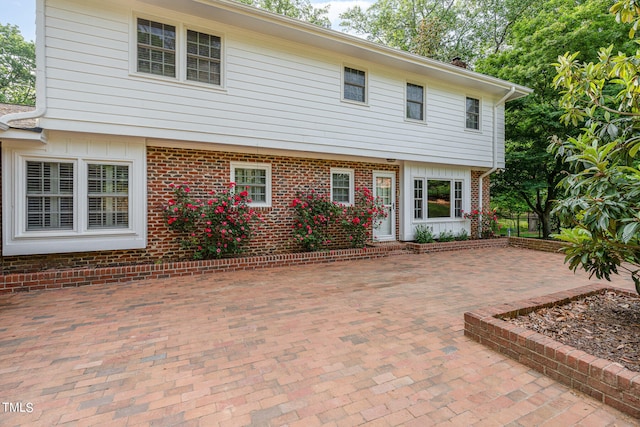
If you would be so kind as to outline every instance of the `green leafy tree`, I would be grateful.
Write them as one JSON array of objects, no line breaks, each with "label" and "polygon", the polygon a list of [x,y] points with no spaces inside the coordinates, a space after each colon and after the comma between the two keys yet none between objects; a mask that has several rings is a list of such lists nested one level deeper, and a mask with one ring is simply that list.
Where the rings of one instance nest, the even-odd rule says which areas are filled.
[{"label": "green leafy tree", "polygon": [[329,6],[321,7],[314,7],[309,0],[237,0],[242,3],[250,5],[286,16],[304,21],[327,28],[332,27],[327,15],[329,11]]},{"label": "green leafy tree", "polygon": [[31,105],[35,105],[35,47],[34,43],[25,41],[17,26],[0,24],[0,102],[14,104]]},{"label": "green leafy tree", "polygon": [[509,47],[478,61],[476,70],[504,79],[513,81],[534,89],[534,93],[527,97],[507,104],[505,121],[506,143],[506,170],[492,178],[492,197],[509,194],[522,200],[540,219],[543,238],[547,238],[552,234],[553,210],[554,202],[561,194],[557,186],[563,177],[564,162],[546,150],[550,140],[554,135],[565,137],[567,133],[577,135],[578,129],[566,129],[560,122],[561,113],[558,106],[559,93],[553,83],[554,70],[552,64],[558,56],[569,50],[581,50],[586,58],[597,58],[597,50],[604,40],[619,42],[622,48],[630,50],[626,29],[615,25],[615,20],[608,12],[610,0],[590,0],[577,2],[572,0],[550,0],[535,9],[535,13],[523,13],[514,25],[506,43]]},{"label": "green leafy tree", "polygon": [[[637,87],[640,76],[640,49],[629,55],[622,50],[615,51],[613,45],[599,49],[597,60],[589,62],[578,61],[579,53],[568,53],[559,57],[556,66],[555,84],[562,92],[560,104],[564,111],[562,118],[566,125],[584,125],[580,134],[564,141],[557,141],[549,147],[557,156],[567,162],[569,173],[561,182],[567,196],[557,207],[557,212],[568,227],[563,229],[559,237],[570,244],[566,249],[566,259],[572,269],[582,268],[599,278],[610,279],[611,274],[618,274],[621,270],[629,273],[640,294],[640,156],[640,92]],[[628,33],[631,39],[638,40],[635,36],[640,20],[640,4],[633,0],[624,0],[615,3],[611,10],[620,23],[632,25]]]},{"label": "green leafy tree", "polygon": [[502,49],[514,23],[525,13],[531,13],[538,3],[531,0],[471,0],[464,2],[457,2],[453,0],[379,0],[366,10],[357,5],[340,15],[342,25],[346,30],[364,36],[369,40],[414,53],[447,62],[458,56],[471,65],[476,58]]}]

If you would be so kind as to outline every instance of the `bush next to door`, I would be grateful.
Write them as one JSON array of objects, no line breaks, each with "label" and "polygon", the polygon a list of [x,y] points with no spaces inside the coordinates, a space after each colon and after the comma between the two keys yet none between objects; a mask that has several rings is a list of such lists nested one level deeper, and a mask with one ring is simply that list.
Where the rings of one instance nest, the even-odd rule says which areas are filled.
[{"label": "bush next to door", "polygon": [[[387,214],[379,198],[375,198],[368,188],[356,189],[355,202],[352,206],[343,205],[330,201],[329,197],[314,191],[299,194],[290,205],[294,210],[294,222],[292,226],[293,240],[303,245],[306,250],[311,251],[326,249],[329,245],[338,246],[364,247],[365,243],[371,236],[371,231],[380,225],[381,221],[385,219]],[[335,223],[342,228],[344,237],[331,236],[330,231]],[[346,239],[346,242],[336,242],[336,239]]]}]

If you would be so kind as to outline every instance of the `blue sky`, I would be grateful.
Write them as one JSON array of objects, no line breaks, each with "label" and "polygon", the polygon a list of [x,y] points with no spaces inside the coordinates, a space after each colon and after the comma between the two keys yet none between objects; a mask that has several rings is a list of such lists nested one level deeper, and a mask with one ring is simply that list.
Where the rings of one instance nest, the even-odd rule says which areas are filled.
[{"label": "blue sky", "polygon": [[[0,23],[7,24],[17,25],[25,39],[35,41],[35,0],[0,0]],[[335,30],[340,30],[338,15],[347,9],[357,4],[364,8],[371,4],[374,0],[334,0],[329,2],[318,0],[312,0],[312,3],[318,6],[325,6],[328,2],[331,6],[329,16]]]}]

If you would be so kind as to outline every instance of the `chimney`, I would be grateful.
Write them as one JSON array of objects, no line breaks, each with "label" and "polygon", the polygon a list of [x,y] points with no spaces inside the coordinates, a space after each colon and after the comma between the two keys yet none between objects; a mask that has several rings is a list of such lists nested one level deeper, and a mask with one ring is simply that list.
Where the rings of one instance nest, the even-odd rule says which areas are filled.
[{"label": "chimney", "polygon": [[452,64],[459,67],[467,69],[467,64],[463,61],[462,61],[460,57],[456,57],[452,59],[451,64]]}]

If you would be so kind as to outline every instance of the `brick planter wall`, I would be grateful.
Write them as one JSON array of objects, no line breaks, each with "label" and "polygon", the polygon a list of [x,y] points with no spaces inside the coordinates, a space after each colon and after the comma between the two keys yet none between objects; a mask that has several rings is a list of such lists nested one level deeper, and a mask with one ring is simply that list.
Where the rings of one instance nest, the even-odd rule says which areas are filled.
[{"label": "brick planter wall", "polygon": [[640,372],[634,372],[616,363],[590,355],[569,345],[565,345],[537,332],[519,327],[502,319],[527,314],[540,308],[564,304],[583,297],[610,290],[631,295],[637,294],[626,290],[596,284],[522,301],[477,310],[464,314],[466,336],[529,367],[634,417],[640,418]]},{"label": "brick planter wall", "polygon": [[353,260],[372,259],[384,257],[398,248],[391,245],[358,249],[345,249],[328,251],[243,257],[214,260],[176,262],[103,267],[93,268],[79,268],[63,270],[52,270],[30,273],[20,273],[8,274],[0,276],[0,293],[23,292],[97,284],[120,283],[137,280],[166,278],[184,276],[194,276],[211,273],[244,270],[250,270],[271,267],[325,263],[347,260]]},{"label": "brick planter wall", "polygon": [[517,247],[527,249],[549,252],[560,252],[560,249],[565,246],[565,243],[560,241],[548,240],[529,238],[513,237],[509,237],[509,246]]},{"label": "brick planter wall", "polygon": [[509,240],[505,238],[498,238],[494,239],[485,239],[461,241],[443,242],[436,242],[424,244],[414,243],[415,242],[406,243],[407,249],[415,253],[419,254],[439,252],[463,250],[468,249],[492,248],[505,247],[509,246]]}]

